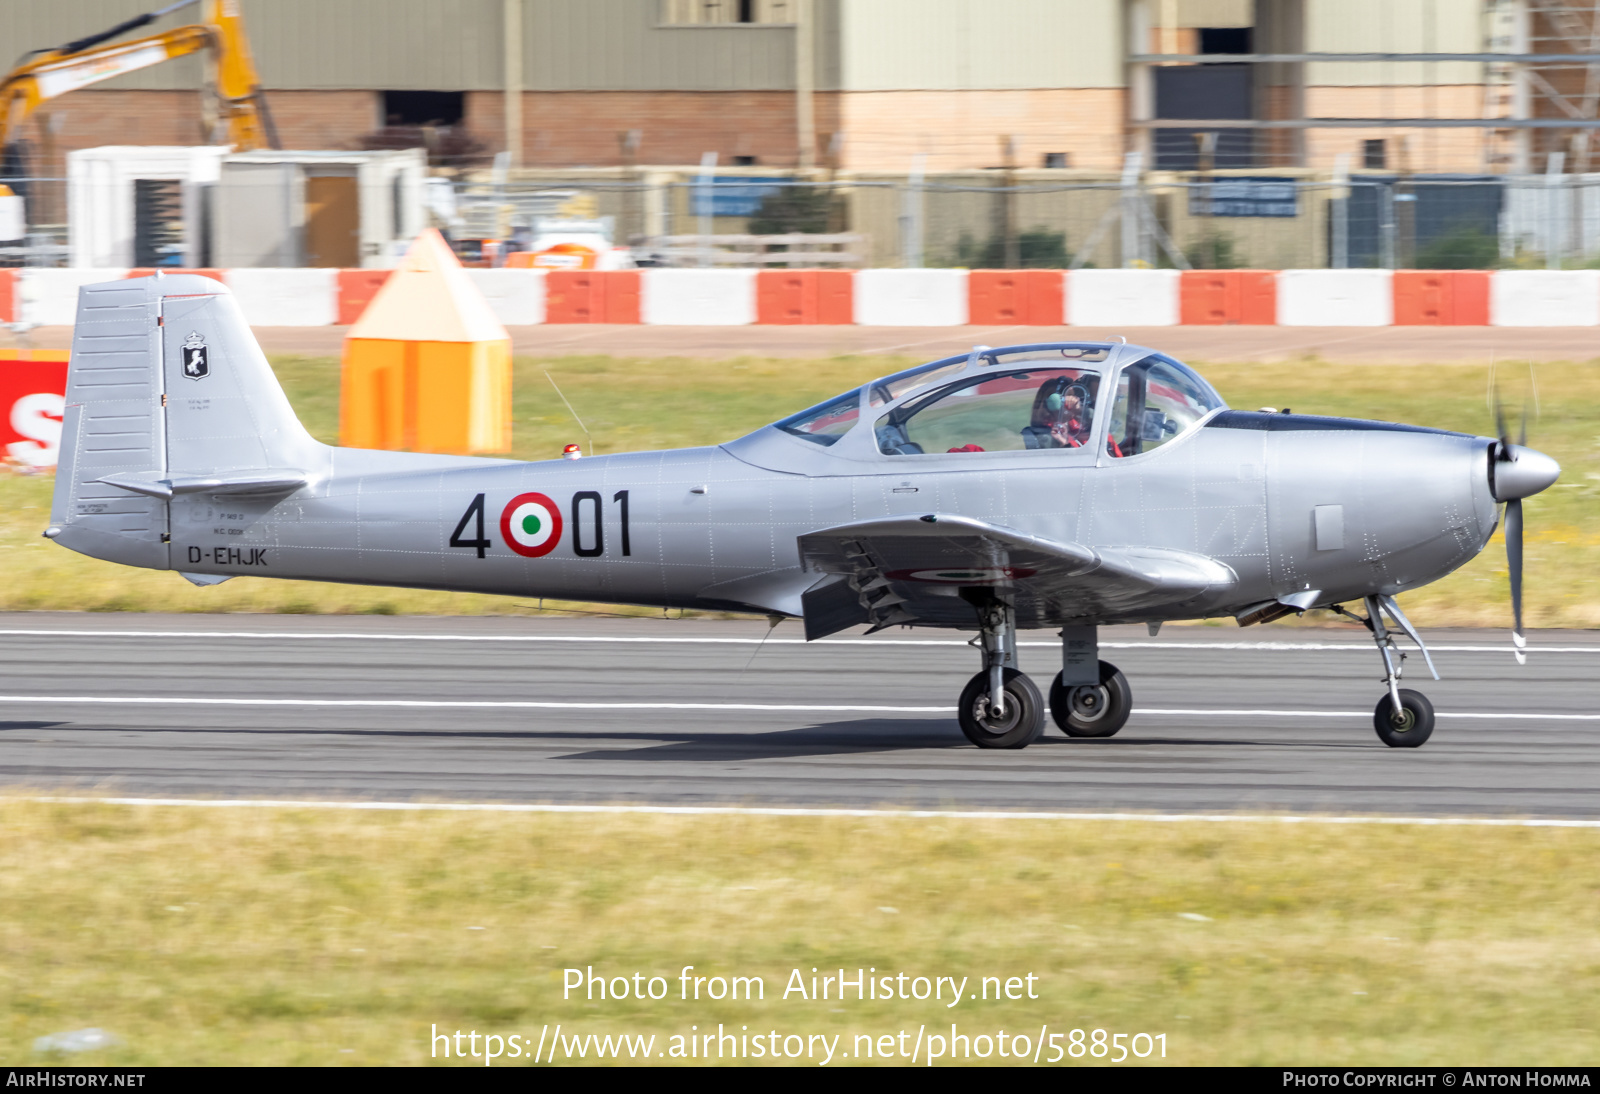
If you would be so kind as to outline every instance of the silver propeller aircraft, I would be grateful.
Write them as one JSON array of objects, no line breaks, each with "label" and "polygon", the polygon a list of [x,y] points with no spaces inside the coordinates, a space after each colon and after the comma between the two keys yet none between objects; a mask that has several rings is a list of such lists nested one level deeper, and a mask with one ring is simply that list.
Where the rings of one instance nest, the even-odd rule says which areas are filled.
[{"label": "silver propeller aircraft", "polygon": [[[78,552],[126,565],[173,570],[204,586],[241,574],[803,617],[808,640],[862,624],[976,630],[983,666],[961,693],[957,720],[980,748],[1024,748],[1042,733],[1046,711],[1070,737],[1111,737],[1127,722],[1132,692],[1122,672],[1098,656],[1097,627],[1233,616],[1243,626],[1326,607],[1364,623],[1381,653],[1386,691],[1375,711],[1375,730],[1387,746],[1418,747],[1433,731],[1433,709],[1423,694],[1399,687],[1402,659],[1391,625],[1428,652],[1393,597],[1447,575],[1484,549],[1504,502],[1518,657],[1521,649],[1521,500],[1550,486],[1560,469],[1548,456],[1511,441],[1383,422],[1229,409],[1202,377],[1174,359],[1136,345],[1087,342],[981,348],[879,379],[721,446],[534,462],[336,448],[316,442],[299,423],[226,286],[199,275],[172,275],[89,285],[80,293],[49,539]],[[1063,661],[1045,697],[1017,665],[1018,628],[1059,629]]]}]

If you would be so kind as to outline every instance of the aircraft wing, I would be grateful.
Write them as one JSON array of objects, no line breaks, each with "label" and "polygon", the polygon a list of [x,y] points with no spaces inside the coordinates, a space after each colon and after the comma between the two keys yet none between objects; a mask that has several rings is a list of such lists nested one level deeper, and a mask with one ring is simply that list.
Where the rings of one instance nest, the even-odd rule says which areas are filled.
[{"label": "aircraft wing", "polygon": [[929,514],[854,522],[805,534],[797,539],[803,565],[811,572],[835,576],[814,586],[802,597],[809,640],[864,622],[880,627],[903,623],[974,626],[977,618],[964,590],[1006,591],[1016,605],[1018,626],[1117,620],[1172,607],[1235,584],[1234,570],[1210,557],[1173,549],[1141,547],[1098,548],[1049,540],[1010,528],[960,516]]}]

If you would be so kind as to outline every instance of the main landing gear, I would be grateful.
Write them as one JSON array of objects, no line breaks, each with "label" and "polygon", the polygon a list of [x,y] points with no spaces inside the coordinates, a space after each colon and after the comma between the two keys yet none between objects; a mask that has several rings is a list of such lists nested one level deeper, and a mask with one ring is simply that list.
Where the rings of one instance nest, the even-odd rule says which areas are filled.
[{"label": "main landing gear", "polygon": [[1364,625],[1372,635],[1383,661],[1388,694],[1378,702],[1374,712],[1375,733],[1386,746],[1397,748],[1416,748],[1428,741],[1434,728],[1435,714],[1431,703],[1421,692],[1398,687],[1406,654],[1397,647],[1382,617],[1386,611],[1394,623],[1420,648],[1435,681],[1439,677],[1424,643],[1392,597],[1387,595],[1376,595],[1363,598],[1368,613],[1365,619],[1336,604],[1333,610]]},{"label": "main landing gear", "polygon": [[[1046,704],[1036,685],[1017,668],[1015,614],[1010,606],[996,599],[978,605],[981,632],[975,643],[982,651],[984,668],[962,689],[957,718],[965,737],[979,748],[1024,749],[1043,734]],[[1132,699],[1128,681],[1114,665],[1099,660],[1095,626],[1063,628],[1063,666],[1050,685],[1048,709],[1057,726],[1070,737],[1110,737],[1120,730],[1129,717]]]}]

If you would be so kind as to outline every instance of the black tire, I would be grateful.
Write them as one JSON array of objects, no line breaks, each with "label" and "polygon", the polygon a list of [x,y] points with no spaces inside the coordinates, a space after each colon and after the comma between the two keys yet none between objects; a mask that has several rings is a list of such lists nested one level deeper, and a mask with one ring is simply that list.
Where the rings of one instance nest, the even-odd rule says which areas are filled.
[{"label": "black tire", "polygon": [[1002,749],[1019,749],[1027,747],[1041,736],[1044,728],[1044,702],[1039,690],[1029,677],[1014,669],[1003,669],[1006,713],[997,723],[983,717],[988,707],[990,680],[988,670],[975,675],[963,689],[958,706],[958,721],[962,731],[969,741],[979,748]]},{"label": "black tire", "polygon": [[1421,692],[1402,688],[1399,692],[1402,711],[1397,718],[1390,695],[1386,695],[1379,701],[1374,713],[1375,730],[1380,740],[1390,748],[1415,748],[1425,743],[1431,735],[1435,722],[1435,713],[1431,703]]},{"label": "black tire", "polygon": [[1065,686],[1059,671],[1052,682],[1049,694],[1049,706],[1053,720],[1067,736],[1083,738],[1107,738],[1115,735],[1126,723],[1131,712],[1132,701],[1131,688],[1123,674],[1112,664],[1102,660],[1099,664],[1100,685],[1086,691]]}]

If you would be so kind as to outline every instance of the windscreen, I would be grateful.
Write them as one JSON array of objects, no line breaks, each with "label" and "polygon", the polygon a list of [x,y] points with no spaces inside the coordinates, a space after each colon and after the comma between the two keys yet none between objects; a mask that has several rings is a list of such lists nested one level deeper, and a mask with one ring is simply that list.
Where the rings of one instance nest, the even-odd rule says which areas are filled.
[{"label": "windscreen", "polygon": [[1119,377],[1107,449],[1113,457],[1132,456],[1152,451],[1188,432],[1208,413],[1225,405],[1215,391],[1201,378],[1187,367],[1160,355],[1152,355],[1123,370]]},{"label": "windscreen", "polygon": [[855,425],[860,416],[860,390],[856,389],[775,423],[776,427],[794,436],[824,446],[832,445]]}]

